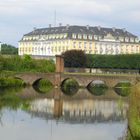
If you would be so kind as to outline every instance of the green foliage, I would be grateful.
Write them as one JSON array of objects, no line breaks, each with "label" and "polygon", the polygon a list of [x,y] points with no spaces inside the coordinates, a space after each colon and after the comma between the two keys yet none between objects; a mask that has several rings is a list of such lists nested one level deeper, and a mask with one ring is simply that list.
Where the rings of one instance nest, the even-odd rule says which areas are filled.
[{"label": "green foliage", "polygon": [[91,68],[110,68],[125,69],[140,69],[140,54],[133,54],[117,55],[98,55],[88,54],[86,55],[87,59],[86,67]]},{"label": "green foliage", "polygon": [[18,54],[18,48],[15,47],[11,45],[6,44],[2,44],[1,47],[1,54],[10,55]]},{"label": "green foliage", "polygon": [[45,79],[40,79],[39,81],[35,82],[35,84],[33,86],[36,90],[42,93],[45,93],[49,91],[53,88],[53,85],[49,80]]},{"label": "green foliage", "polygon": [[116,88],[130,88],[131,87],[131,83],[128,81],[121,81],[123,82],[119,82],[115,87]]},{"label": "green foliage", "polygon": [[119,82],[114,88],[115,92],[119,95],[124,97],[129,95],[131,92],[131,83],[127,81],[121,81],[123,82]]},{"label": "green foliage", "polygon": [[107,89],[107,86],[104,84],[94,84],[90,83],[87,88],[91,94],[95,95],[96,96],[104,95]]},{"label": "green foliage", "polygon": [[[21,107],[23,109],[24,106],[24,110],[27,109],[27,103],[28,105],[29,107],[29,101],[31,100],[27,99],[29,100],[25,99],[27,100],[21,98],[16,94],[20,92],[21,92],[22,88],[20,87],[13,87],[15,88],[10,87],[6,88],[8,87],[4,88],[0,88],[0,109],[2,109],[4,107],[8,107],[8,108],[16,110],[17,108]],[[25,107],[26,105],[26,109]]]},{"label": "green foliage", "polygon": [[63,81],[61,86],[61,90],[62,90],[64,94],[72,96],[70,95],[72,95],[76,94],[79,88],[79,85],[77,81],[73,79],[67,79]]},{"label": "green foliage", "polygon": [[114,88],[115,92],[119,95],[124,97],[129,95],[131,92],[131,88],[127,87],[121,87],[123,88],[120,87],[118,88]]},{"label": "green foliage", "polygon": [[140,84],[139,84],[135,86],[132,91],[133,91],[131,95],[130,93],[129,111],[128,114],[128,126],[129,124],[128,136],[127,140],[139,140],[140,138]]},{"label": "green foliage", "polygon": [[38,59],[32,59],[29,55],[25,55],[22,59],[20,56],[16,55],[14,56],[8,57],[4,57],[0,56],[0,70],[3,71],[8,71],[23,72],[30,72],[28,71],[35,72],[54,72],[55,70],[55,65],[53,61],[51,60],[42,59],[36,60]]},{"label": "green foliage", "polygon": [[13,78],[11,77],[6,77],[4,78],[0,78],[0,87],[20,87],[25,86],[25,84],[22,80]]},{"label": "green foliage", "polygon": [[86,57],[85,53],[81,50],[69,50],[71,51],[67,51],[63,54],[64,56],[64,63],[65,67],[76,67],[74,68],[81,67],[85,67],[86,63]]}]

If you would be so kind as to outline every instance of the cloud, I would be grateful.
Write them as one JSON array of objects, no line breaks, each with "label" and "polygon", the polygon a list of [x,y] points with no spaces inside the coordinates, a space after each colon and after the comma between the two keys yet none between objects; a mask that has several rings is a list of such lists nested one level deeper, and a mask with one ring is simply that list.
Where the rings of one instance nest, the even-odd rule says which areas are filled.
[{"label": "cloud", "polygon": [[[139,23],[140,25],[140,11],[139,9],[140,5],[140,1],[138,0],[102,0],[0,0],[0,19],[1,17],[0,27],[5,29],[4,31],[2,30],[0,34],[0,40],[5,37],[4,41],[11,42],[9,43],[17,44],[19,38],[28,31],[32,30],[33,27],[47,27],[50,23],[54,24],[54,14],[55,10],[56,12],[57,25],[60,21],[63,24],[70,24],[89,25],[94,26],[98,25],[110,27],[111,26],[122,27],[123,29],[126,25],[126,28],[130,29],[134,33],[138,33],[138,30],[140,30]],[[11,39],[6,39],[4,34],[9,31],[11,35]],[[13,37],[12,35],[14,29],[15,34]]]}]

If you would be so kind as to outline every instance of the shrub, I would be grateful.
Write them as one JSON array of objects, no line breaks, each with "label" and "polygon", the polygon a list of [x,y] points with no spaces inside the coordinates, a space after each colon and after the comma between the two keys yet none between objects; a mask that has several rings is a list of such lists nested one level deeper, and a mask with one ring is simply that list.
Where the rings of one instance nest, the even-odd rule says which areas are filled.
[{"label": "shrub", "polygon": [[86,57],[85,53],[81,50],[69,50],[71,51],[67,51],[63,54],[64,58],[64,63],[65,67],[85,67],[86,65]]}]

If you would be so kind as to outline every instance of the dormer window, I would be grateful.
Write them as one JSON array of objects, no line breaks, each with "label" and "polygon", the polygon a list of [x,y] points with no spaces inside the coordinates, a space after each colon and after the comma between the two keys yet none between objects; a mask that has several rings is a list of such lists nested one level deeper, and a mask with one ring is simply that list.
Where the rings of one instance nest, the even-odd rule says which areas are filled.
[{"label": "dormer window", "polygon": [[83,36],[83,39],[87,39],[87,35],[85,33]]},{"label": "dormer window", "polygon": [[57,34],[56,37],[57,40],[59,38],[59,34]]},{"label": "dormer window", "polygon": [[66,38],[67,38],[67,33],[65,33],[63,37]]},{"label": "dormer window", "polygon": [[124,38],[123,37],[119,37],[119,40],[122,42],[124,42]]},{"label": "dormer window", "polygon": [[55,39],[55,35],[52,35],[52,38]]},{"label": "dormer window", "polygon": [[97,40],[98,40],[98,36],[96,35],[94,35],[94,39]]},{"label": "dormer window", "polygon": [[60,39],[64,38],[63,37],[63,34],[60,34]]},{"label": "dormer window", "polygon": [[89,34],[88,39],[92,40],[92,35],[90,35]]},{"label": "dormer window", "polygon": [[47,34],[45,38],[48,39],[48,35]]},{"label": "dormer window", "polygon": [[129,38],[127,37],[125,37],[125,42],[129,42]]},{"label": "dormer window", "polygon": [[82,39],[82,35],[80,34],[78,34],[78,39]]},{"label": "dormer window", "polygon": [[135,42],[137,42],[138,44],[139,40],[138,38],[137,38],[135,38]]},{"label": "dormer window", "polygon": [[130,42],[134,42],[134,38],[130,38]]},{"label": "dormer window", "polygon": [[76,34],[72,34],[72,38],[76,39]]},{"label": "dormer window", "polygon": [[52,35],[49,35],[49,39],[52,39]]}]

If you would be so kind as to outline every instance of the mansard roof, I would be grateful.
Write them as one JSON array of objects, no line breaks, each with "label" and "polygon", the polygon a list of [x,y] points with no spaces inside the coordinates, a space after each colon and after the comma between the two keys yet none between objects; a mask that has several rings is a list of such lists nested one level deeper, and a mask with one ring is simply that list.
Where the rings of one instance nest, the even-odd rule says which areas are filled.
[{"label": "mansard roof", "polygon": [[53,34],[59,34],[64,33],[73,34],[71,33],[80,34],[86,34],[99,35],[104,36],[108,34],[112,34],[110,35],[115,36],[132,37],[137,37],[137,36],[129,32],[125,29],[114,28],[113,26],[113,28],[109,28],[97,26],[93,27],[89,26],[79,26],[73,25],[75,26],[67,26],[69,25],[65,26],[53,27],[43,28],[35,29],[31,32],[27,34],[23,35],[26,36],[42,35]]}]

